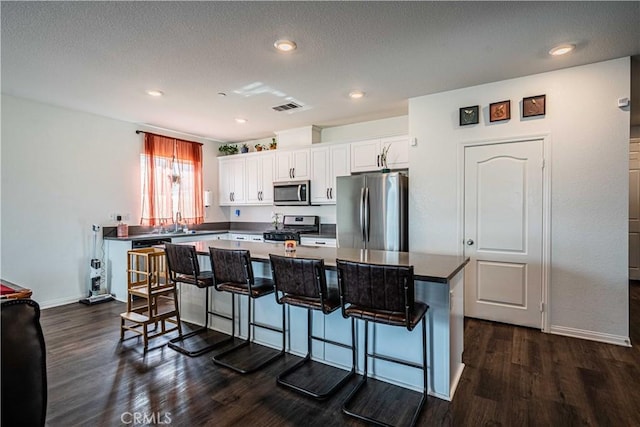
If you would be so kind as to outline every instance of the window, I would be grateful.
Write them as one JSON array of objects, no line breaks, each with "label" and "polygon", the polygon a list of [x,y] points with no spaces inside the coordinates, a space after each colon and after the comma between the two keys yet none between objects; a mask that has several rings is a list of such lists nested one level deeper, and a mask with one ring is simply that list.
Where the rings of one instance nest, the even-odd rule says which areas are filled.
[{"label": "window", "polygon": [[151,226],[172,224],[179,221],[189,224],[198,224],[203,222],[202,179],[202,144],[162,136],[149,133],[145,133],[144,152],[141,156],[142,211],[141,224]]}]

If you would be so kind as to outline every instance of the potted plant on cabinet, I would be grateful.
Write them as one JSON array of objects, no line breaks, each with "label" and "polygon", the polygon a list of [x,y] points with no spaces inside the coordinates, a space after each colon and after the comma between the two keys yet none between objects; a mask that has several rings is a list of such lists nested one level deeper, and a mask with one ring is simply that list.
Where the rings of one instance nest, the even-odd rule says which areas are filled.
[{"label": "potted plant on cabinet", "polygon": [[219,151],[225,155],[229,155],[238,153],[238,148],[236,145],[232,144],[223,144],[219,147]]},{"label": "potted plant on cabinet", "polygon": [[249,150],[249,148],[247,144],[245,143],[243,143],[240,150],[242,154],[243,153],[247,153]]},{"label": "potted plant on cabinet", "polygon": [[277,143],[275,138],[272,138],[272,140],[270,144],[269,145],[269,149],[271,150],[275,150],[277,147]]},{"label": "potted plant on cabinet", "polygon": [[255,147],[256,151],[263,151],[261,150],[265,147],[261,144],[255,144],[254,149]]}]

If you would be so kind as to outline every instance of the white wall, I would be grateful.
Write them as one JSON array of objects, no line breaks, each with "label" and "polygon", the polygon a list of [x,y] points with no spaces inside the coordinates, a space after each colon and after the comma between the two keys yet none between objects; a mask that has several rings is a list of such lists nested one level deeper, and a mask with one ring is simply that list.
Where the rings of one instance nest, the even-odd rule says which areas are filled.
[{"label": "white wall", "polygon": [[381,137],[392,136],[406,134],[408,130],[408,116],[400,116],[395,117],[340,126],[331,127],[322,129],[321,134],[321,142],[353,141]]},{"label": "white wall", "polygon": [[[419,142],[410,152],[410,246],[411,250],[454,254],[462,253],[462,238],[458,234],[460,219],[458,153],[459,143],[548,134],[551,142],[551,194],[551,268],[550,301],[552,331],[613,340],[628,337],[628,256],[627,252],[629,111],[616,107],[616,99],[630,96],[630,59],[624,58],[610,61],[410,99],[409,104],[409,134]],[[519,104],[523,97],[539,94],[547,95],[547,113],[543,118],[525,121],[520,118]],[[487,112],[489,103],[507,99],[512,101],[512,118],[507,122],[489,123]],[[483,109],[480,124],[462,127],[458,126],[458,108],[477,104]]]},{"label": "white wall", "polygon": [[[131,214],[130,225],[138,224],[140,214],[140,192],[139,157],[142,150],[142,135],[135,134],[135,130],[144,128],[133,124],[8,96],[2,95],[1,217],[0,240],[2,244],[1,273],[2,277],[33,290],[33,298],[44,306],[74,301],[87,295],[89,284],[89,264],[92,248],[91,224],[115,225],[108,217],[112,213]],[[217,144],[204,142],[204,189],[217,189]],[[212,207],[207,209],[207,221],[227,221],[226,210]]]}]

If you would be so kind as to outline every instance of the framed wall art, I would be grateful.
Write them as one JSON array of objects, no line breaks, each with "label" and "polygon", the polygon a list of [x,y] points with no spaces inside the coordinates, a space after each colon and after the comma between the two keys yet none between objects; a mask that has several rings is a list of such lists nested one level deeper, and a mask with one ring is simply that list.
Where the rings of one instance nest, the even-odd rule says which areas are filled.
[{"label": "framed wall art", "polygon": [[464,107],[459,109],[459,125],[462,126],[474,124],[479,124],[479,105],[474,106]]},{"label": "framed wall art", "polygon": [[494,122],[498,121],[509,120],[510,118],[510,100],[507,100],[498,102],[494,103],[491,103],[489,108],[490,118],[490,122]]},{"label": "framed wall art", "polygon": [[546,114],[546,95],[539,95],[523,98],[522,104],[523,108],[522,113],[523,117],[541,116]]}]

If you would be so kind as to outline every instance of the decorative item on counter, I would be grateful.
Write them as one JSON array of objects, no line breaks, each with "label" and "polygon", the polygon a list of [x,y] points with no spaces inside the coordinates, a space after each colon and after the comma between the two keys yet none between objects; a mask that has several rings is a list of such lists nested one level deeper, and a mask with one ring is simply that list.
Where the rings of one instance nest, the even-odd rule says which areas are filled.
[{"label": "decorative item on counter", "polygon": [[249,149],[248,145],[245,143],[243,143],[240,149],[241,153],[248,153]]},{"label": "decorative item on counter", "polygon": [[262,151],[264,147],[262,144],[255,144],[254,149],[255,147],[256,151]]},{"label": "decorative item on counter", "polygon": [[272,219],[272,223],[275,230],[279,230],[279,226],[280,218],[282,214],[276,212],[272,212],[272,216],[271,214]]},{"label": "decorative item on counter", "polygon": [[285,254],[292,254],[296,252],[296,250],[297,242],[294,240],[287,240],[284,242],[285,250]]},{"label": "decorative item on counter", "polygon": [[390,147],[389,143],[383,147],[380,155],[379,156],[380,160],[380,164],[382,167],[381,173],[389,173],[390,171],[387,164],[387,160],[388,152],[390,148]]},{"label": "decorative item on counter", "polygon": [[269,145],[269,149],[271,150],[275,150],[277,147],[277,143],[275,138],[272,138],[272,140],[270,144]]},{"label": "decorative item on counter", "polygon": [[122,218],[119,214],[116,218],[118,222],[117,227],[117,237],[128,237],[128,225],[122,222]]},{"label": "decorative item on counter", "polygon": [[502,121],[510,119],[510,100],[502,101],[490,104],[489,113],[490,111],[490,122]]},{"label": "decorative item on counter", "polygon": [[223,144],[219,147],[219,151],[225,155],[229,155],[236,154],[238,153],[238,149],[237,145],[233,144]]}]

